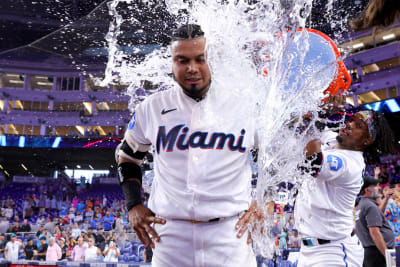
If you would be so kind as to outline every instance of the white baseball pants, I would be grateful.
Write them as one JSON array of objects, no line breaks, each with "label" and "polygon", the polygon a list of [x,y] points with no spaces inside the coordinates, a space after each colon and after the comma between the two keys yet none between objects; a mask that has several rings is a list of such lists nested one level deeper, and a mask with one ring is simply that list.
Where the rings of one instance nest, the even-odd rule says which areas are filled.
[{"label": "white baseball pants", "polygon": [[331,243],[309,247],[302,244],[299,257],[298,263],[297,267],[361,267],[363,263],[364,254],[364,250],[362,246],[355,241],[350,237],[345,239],[336,241],[332,241]]},{"label": "white baseball pants", "polygon": [[235,216],[218,222],[195,224],[186,221],[172,220],[167,220],[166,225],[156,224],[155,229],[160,237],[160,242],[155,244],[155,249],[153,250],[152,267],[165,267],[169,266],[174,267],[190,267],[194,266],[199,267],[223,266],[236,267],[256,267],[256,260],[252,250],[251,245],[247,245],[247,235],[242,236],[239,240],[236,236],[235,225],[240,217]]}]

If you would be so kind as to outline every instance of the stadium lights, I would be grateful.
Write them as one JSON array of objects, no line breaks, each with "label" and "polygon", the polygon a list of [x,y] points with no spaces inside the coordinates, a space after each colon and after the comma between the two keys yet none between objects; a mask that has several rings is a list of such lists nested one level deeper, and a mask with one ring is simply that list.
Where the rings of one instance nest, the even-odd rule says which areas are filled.
[{"label": "stadium lights", "polygon": [[393,39],[395,38],[395,34],[394,33],[390,33],[392,34],[385,35],[381,38],[384,40],[388,40]]},{"label": "stadium lights", "polygon": [[357,49],[365,46],[364,45],[363,43],[359,43],[352,46],[354,47],[352,48]]},{"label": "stadium lights", "polygon": [[94,169],[90,164],[89,167],[91,170],[95,170]]},{"label": "stadium lights", "polygon": [[392,113],[397,112],[399,112],[400,110],[400,108],[396,101],[394,99],[390,99],[385,101],[386,104],[389,108]]},{"label": "stadium lights", "polygon": [[7,146],[6,137],[5,135],[1,135],[0,138],[0,146],[4,146],[3,147]]},{"label": "stadium lights", "polygon": [[0,163],[0,169],[4,169],[4,168]]},{"label": "stadium lights", "polygon": [[5,170],[4,169],[4,173],[9,176],[9,173]]},{"label": "stadium lights", "polygon": [[9,80],[9,83],[18,84],[24,84],[24,81],[16,80]]},{"label": "stadium lights", "polygon": [[5,75],[8,77],[14,77],[18,78],[19,76],[19,74],[6,73]]},{"label": "stadium lights", "polygon": [[52,145],[52,148],[58,148],[62,139],[61,137],[56,137]]},{"label": "stadium lights", "polygon": [[21,148],[23,148],[25,145],[25,136],[20,136],[19,139],[19,145],[17,145]]},{"label": "stadium lights", "polygon": [[46,85],[44,86],[48,85],[46,86],[52,86],[53,84],[54,83],[46,82],[37,82],[38,85]]},{"label": "stadium lights", "polygon": [[375,111],[379,111],[380,105],[381,107],[382,102],[377,102],[373,104],[373,110]]},{"label": "stadium lights", "polygon": [[26,166],[22,163],[21,164],[21,165],[26,172],[28,170]]},{"label": "stadium lights", "polygon": [[75,166],[79,169],[82,167],[79,165]]}]

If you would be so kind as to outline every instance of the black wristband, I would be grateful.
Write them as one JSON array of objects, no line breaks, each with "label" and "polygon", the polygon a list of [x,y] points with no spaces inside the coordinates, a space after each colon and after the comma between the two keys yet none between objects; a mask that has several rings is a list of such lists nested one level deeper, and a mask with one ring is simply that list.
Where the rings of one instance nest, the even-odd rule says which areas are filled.
[{"label": "black wristband", "polygon": [[126,202],[126,207],[128,211],[135,206],[139,204],[142,204],[141,195],[141,185],[137,182],[139,181],[130,180],[126,181],[121,184],[121,187],[124,193]]},{"label": "black wristband", "polygon": [[[124,193],[126,202],[126,206],[128,211],[133,207],[137,205],[142,203],[141,198],[141,194],[142,172],[140,166],[132,162],[124,162],[118,165],[119,180],[120,185]],[[138,180],[131,180],[132,177]]]},{"label": "black wristband", "polygon": [[138,179],[140,184],[142,183],[142,172],[140,166],[132,162],[123,162],[118,165],[118,169],[119,179],[120,185],[124,183],[126,181],[131,178],[135,178]]}]

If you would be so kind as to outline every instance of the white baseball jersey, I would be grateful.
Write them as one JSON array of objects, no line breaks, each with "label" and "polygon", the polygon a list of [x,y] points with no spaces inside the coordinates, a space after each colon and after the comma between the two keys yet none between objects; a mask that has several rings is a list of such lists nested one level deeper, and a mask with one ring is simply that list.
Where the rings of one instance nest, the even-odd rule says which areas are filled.
[{"label": "white baseball jersey", "polygon": [[240,107],[231,108],[233,103],[228,103],[226,99],[222,99],[216,104],[219,118],[226,118],[222,124],[220,119],[216,120],[205,119],[205,103],[206,99],[198,102],[184,94],[181,88],[175,87],[168,90],[154,94],[138,105],[133,118],[129,125],[124,138],[134,151],[147,151],[152,144],[154,148],[154,178],[148,207],[157,215],[169,219],[183,219],[204,220],[235,215],[244,210],[248,209],[250,202],[250,187],[251,171],[248,155],[249,149],[255,145],[255,129],[254,120],[239,121],[234,119],[236,112],[241,112]]},{"label": "white baseball jersey", "polygon": [[301,235],[328,240],[338,240],[346,238],[350,236],[354,226],[353,219],[353,209],[357,195],[360,191],[363,181],[363,172],[365,165],[362,152],[334,148],[337,143],[335,138],[337,134],[332,132],[328,132],[323,134],[321,141],[322,145],[323,162],[316,177],[316,184],[314,188],[303,186],[300,191],[300,194],[296,201],[295,212],[296,225]]}]

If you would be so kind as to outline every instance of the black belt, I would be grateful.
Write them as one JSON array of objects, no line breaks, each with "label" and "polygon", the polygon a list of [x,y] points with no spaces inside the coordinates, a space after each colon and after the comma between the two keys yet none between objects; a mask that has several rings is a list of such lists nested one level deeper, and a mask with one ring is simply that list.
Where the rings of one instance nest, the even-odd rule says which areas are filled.
[{"label": "black belt", "polygon": [[[331,240],[320,239],[316,238],[306,238],[302,239],[303,244],[306,246],[312,247],[315,246],[320,245],[327,244],[331,242]],[[316,241],[318,242],[315,242]]]}]

